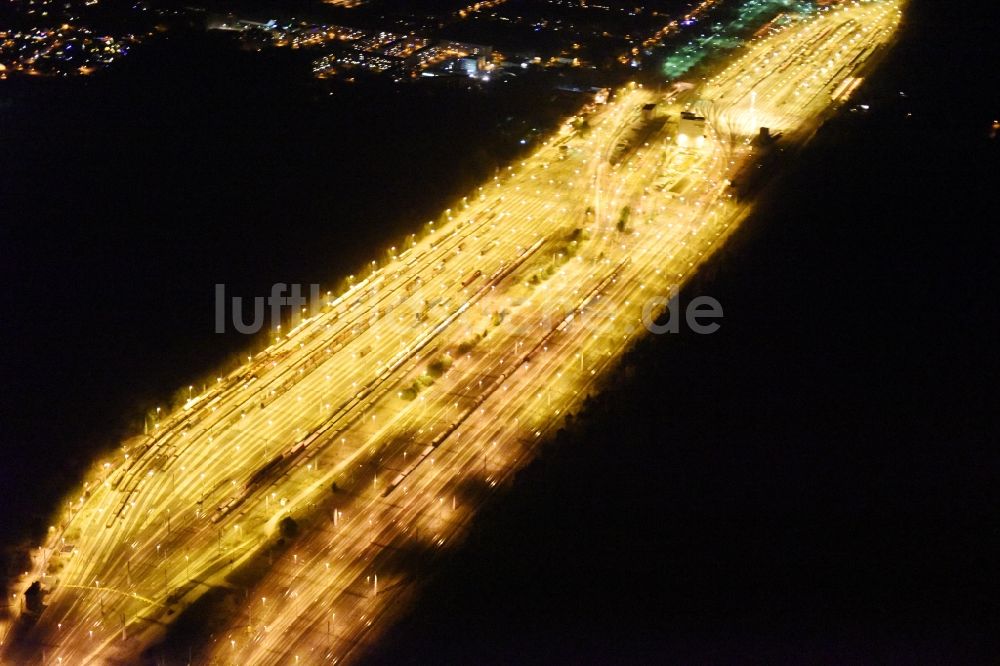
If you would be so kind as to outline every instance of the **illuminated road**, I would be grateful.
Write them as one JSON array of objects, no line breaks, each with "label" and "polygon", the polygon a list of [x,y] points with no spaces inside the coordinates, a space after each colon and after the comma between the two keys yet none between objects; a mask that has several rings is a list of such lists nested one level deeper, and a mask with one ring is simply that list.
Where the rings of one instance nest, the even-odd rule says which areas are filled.
[{"label": "illuminated road", "polygon": [[[129,441],[115,458],[97,462],[35,558],[36,569],[13,595],[38,576],[48,588],[47,607],[33,625],[4,626],[4,663],[132,663],[164,634],[165,626],[211,586],[233,586],[241,600],[227,629],[195,655],[198,663],[291,664],[335,663],[357,657],[386,627],[418,587],[426,553],[455,544],[489,490],[519,469],[637,335],[644,333],[641,315],[649,300],[684,282],[748,212],[733,199],[727,179],[751,158],[750,138],[762,124],[789,137],[807,133],[836,97],[843,99],[899,22],[900,2],[885,0],[841,5],[749,44],[744,55],[701,86],[668,99],[632,85],[592,116],[584,136],[565,128],[528,159],[477,189],[420,237],[392,250],[346,291],[278,337],[273,345],[157,423],[151,434]],[[704,111],[708,137],[700,148],[678,145],[675,121],[655,127],[623,158],[611,160],[621,142],[645,123],[640,106],[654,100],[674,120],[682,108]],[[286,547],[269,550],[282,517],[294,516],[301,530]],[[245,582],[240,566],[262,568],[258,579]]]}]

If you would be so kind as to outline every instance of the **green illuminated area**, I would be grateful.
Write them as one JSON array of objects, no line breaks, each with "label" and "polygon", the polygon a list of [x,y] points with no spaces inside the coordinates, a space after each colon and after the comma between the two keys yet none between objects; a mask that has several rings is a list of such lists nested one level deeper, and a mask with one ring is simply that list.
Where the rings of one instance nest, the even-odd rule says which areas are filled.
[{"label": "green illuminated area", "polygon": [[769,21],[776,27],[795,21],[816,11],[816,5],[814,1],[772,0],[748,0],[737,7],[732,8],[726,16],[710,22],[706,21],[699,32],[685,43],[666,45],[671,49],[663,61],[662,73],[671,80],[683,76],[707,58],[738,48],[744,44],[746,38],[758,30],[766,29]]}]

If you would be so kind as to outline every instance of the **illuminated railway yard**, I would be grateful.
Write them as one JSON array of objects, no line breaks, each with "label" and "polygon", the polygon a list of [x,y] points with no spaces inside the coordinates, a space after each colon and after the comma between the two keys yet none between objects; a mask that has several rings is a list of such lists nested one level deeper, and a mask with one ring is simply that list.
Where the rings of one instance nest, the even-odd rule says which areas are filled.
[{"label": "illuminated railway yard", "polygon": [[[51,529],[48,542],[33,554],[34,569],[9,593],[18,596],[37,578],[48,591],[43,612],[32,622],[14,619],[3,626],[3,663],[130,664],[164,637],[167,625],[213,586],[233,586],[232,573],[259,565],[260,573],[242,587],[227,630],[194,649],[195,663],[316,664],[358,660],[419,588],[409,560],[457,544],[481,502],[529,459],[636,337],[645,333],[642,310],[686,281],[745,216],[750,206],[735,199],[729,181],[754,157],[750,140],[763,125],[791,140],[804,137],[831,106],[847,97],[899,23],[901,1],[872,0],[820,11],[749,43],[739,56],[693,88],[665,94],[630,85],[592,116],[584,135],[565,127],[529,157],[475,190],[419,240],[414,239],[235,371],[160,420],[148,435],[129,440],[115,457],[97,462]],[[641,106],[651,102],[672,119],[687,108],[707,117],[705,141],[685,146],[672,122],[658,126],[627,154],[612,159],[624,138],[645,122]],[[285,548],[271,549],[282,519],[291,515],[301,527]]]}]

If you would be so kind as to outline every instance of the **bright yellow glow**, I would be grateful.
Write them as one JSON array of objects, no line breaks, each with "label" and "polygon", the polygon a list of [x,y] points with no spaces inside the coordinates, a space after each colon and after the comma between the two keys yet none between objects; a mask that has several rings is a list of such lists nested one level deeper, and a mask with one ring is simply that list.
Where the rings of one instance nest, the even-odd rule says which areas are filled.
[{"label": "bright yellow glow", "polygon": [[[381,560],[400,545],[441,548],[461,538],[477,506],[461,488],[496,486],[531,457],[535,441],[560,426],[559,414],[577,410],[592,383],[644,329],[640,319],[645,303],[687,280],[749,211],[730,194],[729,181],[750,159],[749,141],[762,125],[789,135],[809,129],[845,80],[860,74],[844,64],[864,61],[893,34],[899,19],[899,1],[849,3],[755,41],[742,56],[698,88],[675,90],[668,99],[648,88],[628,86],[586,118],[590,129],[582,133],[566,126],[522,163],[476,189],[400,251],[350,277],[345,293],[327,296],[328,308],[277,336],[270,346],[201,391],[187,387],[188,408],[151,413],[149,434],[124,442],[120,454],[96,463],[57,519],[28,583],[48,566],[48,607],[24,640],[48,646],[49,661],[133,663],[152,636],[144,628],[176,618],[178,610],[254,556],[268,560],[262,544],[299,524],[293,549],[278,553],[261,581],[251,589],[205,663],[289,664],[297,653],[341,655],[367,633],[384,630],[377,619],[412,583]],[[707,121],[695,151],[673,123],[641,145],[620,149],[643,121],[637,109],[654,100],[674,118],[690,105]]]}]

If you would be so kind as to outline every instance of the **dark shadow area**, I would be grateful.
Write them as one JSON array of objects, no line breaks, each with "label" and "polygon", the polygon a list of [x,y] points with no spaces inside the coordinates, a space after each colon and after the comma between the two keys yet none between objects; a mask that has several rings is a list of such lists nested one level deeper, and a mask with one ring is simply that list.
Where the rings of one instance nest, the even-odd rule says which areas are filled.
[{"label": "dark shadow area", "polygon": [[[372,566],[380,573],[380,578],[384,580],[393,580],[396,575],[401,575],[405,578],[419,578],[426,572],[429,565],[443,552],[427,539],[430,535],[421,534],[413,536],[400,544],[388,544],[379,553]],[[392,588],[382,587],[386,590]]]},{"label": "dark shadow area", "polygon": [[477,505],[493,493],[493,489],[484,478],[465,477],[452,484],[443,492],[442,496],[446,502],[450,502],[453,496],[456,504],[469,505]]}]

